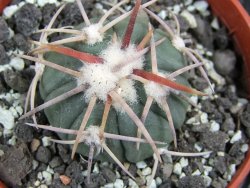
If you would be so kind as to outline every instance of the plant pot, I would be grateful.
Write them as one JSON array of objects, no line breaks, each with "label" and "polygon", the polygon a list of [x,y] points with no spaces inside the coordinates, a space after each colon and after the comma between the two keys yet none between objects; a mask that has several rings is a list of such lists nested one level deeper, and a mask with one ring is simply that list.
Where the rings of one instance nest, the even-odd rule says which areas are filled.
[{"label": "plant pot", "polygon": [[10,0],[0,0],[0,14],[1,16],[3,9],[12,1]]},{"label": "plant pot", "polygon": [[[222,3],[221,1],[215,0],[208,0],[208,4],[209,3],[215,15],[219,17],[219,18],[228,29],[230,34],[233,38],[235,42],[237,48],[242,56],[244,63],[244,77],[245,85],[248,91],[248,98],[250,98],[250,41],[250,17],[246,11],[241,4],[239,0],[228,0]],[[250,150],[249,150],[244,161],[240,167],[237,171],[230,183],[228,184],[228,188],[233,188],[240,187],[247,175],[249,174],[250,170],[249,165],[250,167]]]}]

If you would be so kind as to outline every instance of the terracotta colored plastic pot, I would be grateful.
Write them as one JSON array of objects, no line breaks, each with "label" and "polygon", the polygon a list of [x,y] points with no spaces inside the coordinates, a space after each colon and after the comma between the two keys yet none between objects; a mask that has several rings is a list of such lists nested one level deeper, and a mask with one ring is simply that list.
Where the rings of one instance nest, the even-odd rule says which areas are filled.
[{"label": "terracotta colored plastic pot", "polygon": [[[240,52],[243,58],[244,62],[244,71],[246,87],[248,88],[248,98],[250,98],[250,17],[246,11],[242,6],[239,0],[207,0],[211,7],[215,15],[219,17],[219,18],[225,25],[229,30],[230,33],[235,41],[236,45]],[[231,181],[228,186],[228,188],[239,188],[243,182],[250,171],[250,149],[249,150],[244,161],[239,168]],[[249,147],[250,148],[250,144]]]},{"label": "terracotta colored plastic pot", "polygon": [[250,17],[246,11],[242,6],[239,0],[207,0],[211,7],[215,15],[219,17],[219,18],[229,30],[231,35],[233,38],[235,42],[236,46],[239,50],[243,58],[245,64],[244,71],[246,87],[248,88],[248,98],[250,98]]},{"label": "terracotta colored plastic pot", "polygon": [[10,0],[0,0],[0,14],[2,14],[3,9],[12,1]]}]

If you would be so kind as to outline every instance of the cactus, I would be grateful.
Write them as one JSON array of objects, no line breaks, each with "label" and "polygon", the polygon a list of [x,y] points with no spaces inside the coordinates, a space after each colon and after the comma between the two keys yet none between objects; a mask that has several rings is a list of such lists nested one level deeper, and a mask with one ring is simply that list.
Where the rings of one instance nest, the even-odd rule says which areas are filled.
[{"label": "cactus", "polygon": [[[112,21],[107,21],[106,16],[127,1],[122,1],[97,22],[95,18],[89,20],[81,3],[77,0],[80,9],[85,23],[72,29],[59,28],[54,30],[51,26],[53,22],[46,28],[40,31],[44,36],[40,42],[33,42],[39,46],[31,52],[39,57],[20,55],[20,57],[34,61],[40,64],[46,65],[40,81],[40,93],[45,102],[43,105],[36,107],[32,106],[31,111],[23,115],[21,119],[30,116],[43,109],[50,123],[53,127],[34,124],[29,125],[51,130],[57,132],[62,140],[53,140],[57,143],[73,144],[72,158],[76,152],[88,157],[91,162],[94,155],[99,160],[114,161],[130,175],[120,162],[126,161],[135,162],[143,160],[155,154],[157,161],[161,161],[159,149],[173,142],[177,148],[175,129],[179,129],[184,122],[189,101],[188,96],[182,93],[201,95],[205,94],[191,88],[187,80],[188,75],[187,71],[197,67],[201,68],[203,64],[193,55],[191,59],[195,59],[195,64],[188,66],[180,48],[165,31],[158,29],[153,29],[150,23],[149,15],[155,18],[153,13],[145,8],[156,1],[154,0],[142,5],[140,0],[136,1],[133,10],[124,14]],[[46,36],[52,32],[63,32],[68,33],[64,39],[50,43],[45,43]],[[100,152],[103,148],[107,152]],[[185,49],[187,54],[191,51]]]}]

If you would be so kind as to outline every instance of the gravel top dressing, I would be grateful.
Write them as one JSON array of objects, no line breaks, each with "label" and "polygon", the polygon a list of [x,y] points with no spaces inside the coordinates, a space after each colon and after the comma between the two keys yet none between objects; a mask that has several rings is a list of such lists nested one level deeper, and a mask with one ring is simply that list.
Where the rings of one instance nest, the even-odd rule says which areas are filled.
[{"label": "gravel top dressing", "polygon": [[[46,27],[62,3],[68,2],[55,21],[53,28],[76,26],[84,21],[76,3],[72,0],[63,0],[59,1],[53,0],[13,0],[11,4],[5,8],[0,19],[0,179],[11,187],[35,187],[44,188],[48,187],[63,188],[97,187],[112,188],[136,187],[165,188],[175,187],[182,188],[186,187],[199,188],[207,187],[220,188],[226,187],[235,173],[237,168],[242,162],[248,149],[250,134],[250,102],[243,97],[245,93],[241,86],[242,66],[242,59],[234,50],[232,40],[224,26],[213,16],[206,1],[184,0],[161,0],[150,6],[150,10],[155,13],[171,27],[175,28],[175,22],[169,17],[169,10],[177,15],[180,25],[180,36],[187,42],[186,46],[196,50],[204,58],[204,66],[210,81],[215,94],[211,94],[211,88],[199,71],[192,69],[189,74],[188,79],[192,88],[211,95],[199,97],[195,96],[189,97],[193,105],[188,108],[186,119],[181,129],[176,129],[177,145],[176,150],[173,142],[166,148],[171,151],[199,153],[198,152],[212,151],[212,153],[204,156],[194,157],[184,157],[167,154],[162,156],[163,163],[159,163],[152,183],[149,185],[154,168],[155,157],[151,157],[137,163],[123,162],[124,166],[135,179],[134,180],[123,171],[117,164],[104,161],[94,160],[91,171],[90,182],[87,181],[88,171],[88,158],[79,154],[75,155],[74,160],[71,159],[71,151],[68,146],[52,142],[49,138],[60,139],[56,134],[48,130],[34,128],[24,123],[34,123],[31,117],[22,120],[18,120],[24,113],[25,99],[30,85],[35,74],[35,63],[21,58],[13,54],[28,54],[34,47],[30,40],[39,41],[40,33],[36,33],[37,30]],[[102,1],[98,0],[88,0],[83,3],[86,12],[93,17],[99,17],[108,11],[113,6],[117,4],[117,0]],[[111,15],[111,19],[115,18],[123,12],[131,10],[134,6],[134,2],[123,5]],[[43,111],[36,113],[38,124],[48,125],[49,123]],[[55,33],[48,36],[50,42],[59,40],[63,38],[62,34]],[[37,86],[36,105],[44,104],[40,94]],[[161,28],[156,20],[151,19],[153,26]],[[191,60],[186,58],[191,65]]]}]

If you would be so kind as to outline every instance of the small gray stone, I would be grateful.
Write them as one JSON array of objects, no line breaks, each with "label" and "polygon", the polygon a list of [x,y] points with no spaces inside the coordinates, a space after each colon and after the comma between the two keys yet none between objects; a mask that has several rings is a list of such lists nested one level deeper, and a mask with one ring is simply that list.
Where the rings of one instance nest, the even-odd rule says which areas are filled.
[{"label": "small gray stone", "polygon": [[70,161],[70,153],[69,155],[68,151],[65,146],[64,146],[60,144],[58,144],[57,147],[59,155],[65,164],[66,163]]},{"label": "small gray stone", "polygon": [[9,63],[9,57],[8,57],[6,52],[4,46],[3,47],[0,43],[0,65],[3,65]]},{"label": "small gray stone", "polygon": [[36,152],[36,160],[44,163],[48,163],[50,161],[51,157],[51,153],[49,149],[45,147],[41,146],[37,149],[39,150]]},{"label": "small gray stone", "polygon": [[200,17],[201,16],[195,15],[195,18],[197,23],[197,27],[193,29],[194,33],[194,35],[202,45],[211,50],[213,49],[213,34],[212,29],[209,23],[205,20]]},{"label": "small gray stone", "polygon": [[35,5],[28,3],[27,3],[18,10],[15,15],[16,29],[25,36],[27,36],[31,35],[34,30],[37,29],[42,18],[42,14],[39,8],[38,9]]},{"label": "small gray stone", "polygon": [[226,172],[227,168],[227,166],[226,162],[225,157],[221,156],[217,156],[214,160],[214,168],[222,175]]},{"label": "small gray stone", "polygon": [[226,141],[228,137],[224,132],[218,131],[216,132],[210,132],[202,133],[200,140],[203,145],[207,148],[214,151],[224,151],[226,143]]},{"label": "small gray stone", "polygon": [[101,171],[101,172],[107,181],[107,183],[114,182],[116,178],[116,175],[111,169],[107,168],[103,168]]},{"label": "small gray stone", "polygon": [[15,43],[17,48],[25,52],[25,53],[29,51],[30,47],[30,44],[29,44],[27,39],[21,34],[16,34],[13,38],[13,39]]},{"label": "small gray stone", "polygon": [[53,168],[57,167],[61,165],[63,163],[61,158],[59,156],[55,156],[49,163],[50,167]]},{"label": "small gray stone", "polygon": [[221,127],[222,127],[222,130],[226,132],[232,130],[230,131],[234,131],[236,126],[233,119],[230,115],[227,115],[227,116]]},{"label": "small gray stone", "polygon": [[235,68],[236,61],[236,57],[234,52],[230,50],[218,50],[214,52],[214,59],[213,59],[216,71],[220,74],[225,76],[230,74]]},{"label": "small gray stone", "polygon": [[22,139],[25,142],[31,142],[33,139],[33,128],[22,123],[19,123],[16,125],[15,132],[18,138]]},{"label": "small gray stone", "polygon": [[185,188],[189,187],[192,188],[190,187],[195,188],[203,188],[205,187],[205,183],[203,178],[199,176],[186,176],[182,178],[181,178],[178,183],[178,187],[181,188]]},{"label": "small gray stone", "polygon": [[5,41],[9,38],[9,33],[10,35],[9,31],[8,26],[6,22],[3,18],[4,17],[0,17],[0,32],[1,30],[0,35],[0,43],[4,42]]},{"label": "small gray stone", "polygon": [[242,123],[245,127],[250,128],[250,104],[248,104],[246,109],[242,114],[240,117]]},{"label": "small gray stone", "polygon": [[68,166],[65,171],[65,175],[71,178],[73,182],[78,183],[82,183],[84,180],[84,178],[82,174],[82,166],[80,165],[81,164],[75,161],[74,161],[72,162],[71,162]]},{"label": "small gray stone", "polygon": [[220,49],[226,49],[226,46],[227,48],[229,42],[228,37],[228,35],[226,31],[225,27],[220,28],[218,31],[216,31],[214,38],[216,46],[217,47]]},{"label": "small gray stone", "polygon": [[168,163],[164,163],[161,168],[162,172],[164,176],[163,177],[164,180],[166,180],[171,176],[173,169],[173,164]]},{"label": "small gray stone", "polygon": [[21,93],[23,93],[27,91],[29,87],[29,82],[20,72],[16,72],[12,70],[7,70],[5,71],[4,72],[4,79],[8,86],[17,91]]}]

